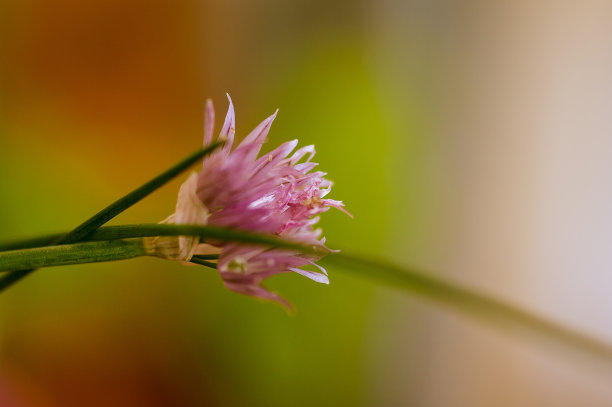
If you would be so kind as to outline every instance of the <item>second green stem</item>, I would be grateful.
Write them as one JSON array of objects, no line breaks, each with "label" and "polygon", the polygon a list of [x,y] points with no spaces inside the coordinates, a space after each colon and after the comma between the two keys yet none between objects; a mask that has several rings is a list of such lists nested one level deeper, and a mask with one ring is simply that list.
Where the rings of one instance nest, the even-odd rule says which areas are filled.
[{"label": "second green stem", "polygon": [[143,256],[147,254],[142,239],[124,239],[110,241],[92,242],[52,246],[0,252],[0,272],[4,272],[54,266],[121,260]]}]

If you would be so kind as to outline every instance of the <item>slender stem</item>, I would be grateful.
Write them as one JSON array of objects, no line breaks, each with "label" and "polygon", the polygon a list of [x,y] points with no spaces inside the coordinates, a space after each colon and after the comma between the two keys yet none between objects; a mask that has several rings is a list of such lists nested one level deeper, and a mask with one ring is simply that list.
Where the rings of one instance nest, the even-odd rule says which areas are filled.
[{"label": "slender stem", "polygon": [[[608,363],[612,362],[612,349],[610,345],[526,311],[455,283],[421,272],[342,253],[327,257],[325,261],[333,266],[350,271],[350,274],[366,278],[417,295],[493,325],[501,325],[536,334],[542,337],[552,339],[559,343],[594,355]],[[215,241],[231,241],[276,247],[298,252],[315,253],[315,248],[301,245],[268,235],[263,235],[237,230],[191,225],[143,224],[134,225],[103,227],[88,236],[89,243],[81,243],[24,250],[20,255],[22,259],[30,257],[33,252],[36,263],[27,266],[38,267],[51,265],[80,263],[85,259],[92,261],[102,261],[111,260],[116,253],[103,257],[93,249],[111,244],[118,239],[154,236],[196,236]],[[202,257],[193,257],[192,262],[216,269],[216,264]],[[3,269],[23,267],[23,263],[11,263]],[[14,252],[0,252],[0,266],[2,256],[17,256]],[[65,253],[78,253],[67,263]],[[50,255],[48,250],[52,250],[63,262]],[[141,251],[130,254],[142,255]],[[51,239],[35,238],[41,241]]]},{"label": "slender stem", "polygon": [[[82,240],[101,226],[122,212],[147,196],[154,191],[162,186],[188,168],[196,162],[223,144],[221,143],[214,143],[204,149],[201,149],[181,161],[177,164],[108,206],[78,226],[67,234],[56,237],[50,244],[57,244],[78,242]],[[35,269],[23,269],[0,278],[0,293],[4,290],[31,273]]]},{"label": "slender stem", "polygon": [[194,255],[193,258],[197,258],[203,260],[217,260],[221,257],[220,256],[219,254],[208,254],[206,255]]},{"label": "slender stem", "polygon": [[196,162],[214,150],[222,144],[214,143],[208,147],[197,151],[172,167],[108,206],[64,236],[58,243],[66,243],[75,242],[81,240],[107,222],[147,196],[154,191],[159,188],[184,171]]},{"label": "slender stem", "polygon": [[325,259],[325,263],[343,269],[351,275],[366,278],[422,297],[490,324],[518,330],[552,340],[567,347],[584,351],[600,360],[612,363],[612,345],[591,337],[580,332],[551,321],[515,306],[508,304],[484,294],[432,275],[414,270],[403,268],[391,264],[342,253],[329,256]]},{"label": "slender stem", "polygon": [[[300,252],[316,254],[325,254],[329,252],[321,247],[307,246],[271,235],[259,234],[246,231],[208,226],[163,224],[135,224],[133,225],[109,226],[100,228],[88,236],[84,241],[96,241],[142,237],[165,236],[198,236],[203,239],[229,241],[234,241],[244,243],[277,247]],[[12,249],[34,247],[38,244],[47,242],[51,243],[55,237],[62,234],[55,234],[12,243],[3,244],[0,248],[8,247]]]},{"label": "slender stem", "polygon": [[0,242],[0,251],[16,250],[21,249],[25,249],[35,247],[40,247],[52,245],[54,241],[63,236],[67,233],[62,233],[52,234],[30,238],[4,242]]},{"label": "slender stem", "polygon": [[122,260],[147,255],[142,239],[129,239],[127,240],[119,240],[69,244],[0,252],[0,272],[64,265]]},{"label": "slender stem", "polygon": [[194,256],[190,261],[195,264],[202,265],[216,270],[217,268],[217,264],[213,262],[208,261]]}]

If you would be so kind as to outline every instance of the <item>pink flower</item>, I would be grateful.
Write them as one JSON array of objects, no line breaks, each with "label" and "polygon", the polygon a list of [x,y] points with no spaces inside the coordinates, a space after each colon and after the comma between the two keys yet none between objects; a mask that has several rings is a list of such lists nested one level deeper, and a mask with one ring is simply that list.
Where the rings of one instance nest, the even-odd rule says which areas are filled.
[{"label": "pink flower", "polygon": [[[228,94],[229,108],[218,139],[225,142],[224,146],[204,159],[202,170],[191,175],[180,190],[175,214],[165,221],[173,223],[211,225],[271,234],[299,243],[325,248],[321,230],[315,228],[319,215],[333,207],[345,212],[343,202],[324,198],[331,190],[332,183],[324,177],[325,173],[318,171],[310,172],[318,165],[311,161],[315,153],[314,146],[303,147],[290,154],[298,145],[297,140],[287,142],[270,152],[258,158],[260,151],[277,112],[264,120],[234,148],[235,122],[233,106]],[[326,271],[315,263],[323,256],[229,242],[214,242],[200,243],[198,238],[180,237],[178,251],[174,259],[188,261],[195,254],[220,253],[217,268],[227,288],[238,293],[278,302],[284,306],[291,307],[286,300],[262,286],[262,282],[269,277],[280,273],[295,272],[320,283],[329,284]],[[206,104],[204,130],[204,147],[213,142],[214,112],[212,103],[209,99]],[[314,266],[318,271],[302,270],[303,266]]]}]

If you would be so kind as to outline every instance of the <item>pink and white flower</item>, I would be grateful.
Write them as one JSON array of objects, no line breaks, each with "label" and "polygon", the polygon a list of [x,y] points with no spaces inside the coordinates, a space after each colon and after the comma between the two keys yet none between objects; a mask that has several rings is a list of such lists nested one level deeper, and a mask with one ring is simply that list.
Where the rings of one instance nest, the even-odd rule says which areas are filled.
[{"label": "pink and white flower", "polygon": [[[325,173],[318,171],[310,172],[318,165],[311,161],[315,153],[314,145],[303,147],[293,152],[298,144],[297,140],[288,141],[264,156],[258,157],[277,112],[264,120],[234,148],[235,124],[234,108],[228,94],[229,107],[222,129],[217,139],[224,141],[224,145],[204,159],[202,170],[191,175],[180,189],[175,214],[165,220],[172,223],[210,225],[271,234],[302,244],[325,248],[321,230],[315,227],[319,215],[333,207],[347,213],[342,202],[324,197],[331,191],[332,182],[324,178]],[[267,278],[280,273],[294,272],[324,284],[329,283],[326,271],[315,263],[323,256],[280,249],[229,242],[200,242],[198,238],[180,237],[176,260],[189,261],[194,254],[220,253],[217,268],[227,288],[238,293],[278,302],[290,308],[286,300],[262,286],[262,282]],[[204,129],[204,147],[214,142],[214,111],[212,103],[209,99],[206,103]],[[300,267],[315,266],[319,271],[304,270]]]}]

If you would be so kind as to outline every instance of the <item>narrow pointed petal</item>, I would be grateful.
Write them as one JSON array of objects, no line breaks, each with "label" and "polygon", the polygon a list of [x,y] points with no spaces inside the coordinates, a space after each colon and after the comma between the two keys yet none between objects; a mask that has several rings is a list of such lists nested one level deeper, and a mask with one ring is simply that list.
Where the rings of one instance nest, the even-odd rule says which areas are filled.
[{"label": "narrow pointed petal", "polygon": [[275,293],[270,291],[262,286],[256,285],[250,285],[238,284],[230,283],[226,282],[225,285],[228,289],[237,293],[249,296],[258,298],[264,300],[275,302],[279,304],[289,311],[292,311],[293,309],[292,305],[286,299]]},{"label": "narrow pointed petal", "polygon": [[304,155],[309,154],[309,156],[306,161],[307,162],[308,162],[314,157],[315,153],[315,149],[314,145],[309,145],[299,149],[292,155],[291,160],[291,164],[294,165],[301,160],[301,159]]},{"label": "narrow pointed petal", "polygon": [[294,272],[304,276],[316,282],[324,284],[329,284],[329,280],[327,276],[321,273],[295,268],[290,268],[290,270]]},{"label": "narrow pointed petal", "polygon": [[305,174],[312,170],[313,169],[318,165],[318,163],[308,162],[304,162],[306,163],[302,163],[294,165],[294,168],[300,172]]},{"label": "narrow pointed petal", "polygon": [[322,201],[329,206],[337,209],[349,216],[349,217],[353,219],[354,217],[353,215],[344,208],[344,203],[341,201],[334,200],[330,199],[326,199]]},{"label": "narrow pointed petal", "polygon": [[283,143],[283,144],[271,152],[265,155],[258,159],[254,168],[252,169],[255,173],[265,167],[274,167],[282,161],[298,144],[298,139],[287,142]]},{"label": "narrow pointed petal", "polygon": [[226,93],[229,103],[228,111],[221,131],[219,136],[219,140],[226,142],[222,150],[227,153],[230,151],[233,143],[235,132],[235,116],[233,104],[230,96]]},{"label": "narrow pointed petal", "polygon": [[214,128],[214,123],[215,115],[214,110],[213,103],[211,99],[207,99],[205,104],[204,123],[204,144],[203,142],[204,147],[210,146],[212,139]]},{"label": "narrow pointed petal", "polygon": [[263,144],[268,133],[270,129],[272,123],[276,117],[278,112],[278,108],[274,113],[259,124],[240,144],[240,146],[252,143],[256,143]]},{"label": "narrow pointed petal", "polygon": [[310,264],[318,268],[321,272],[322,273],[326,276],[328,275],[326,269],[321,266],[317,264],[313,261],[309,261]]}]

